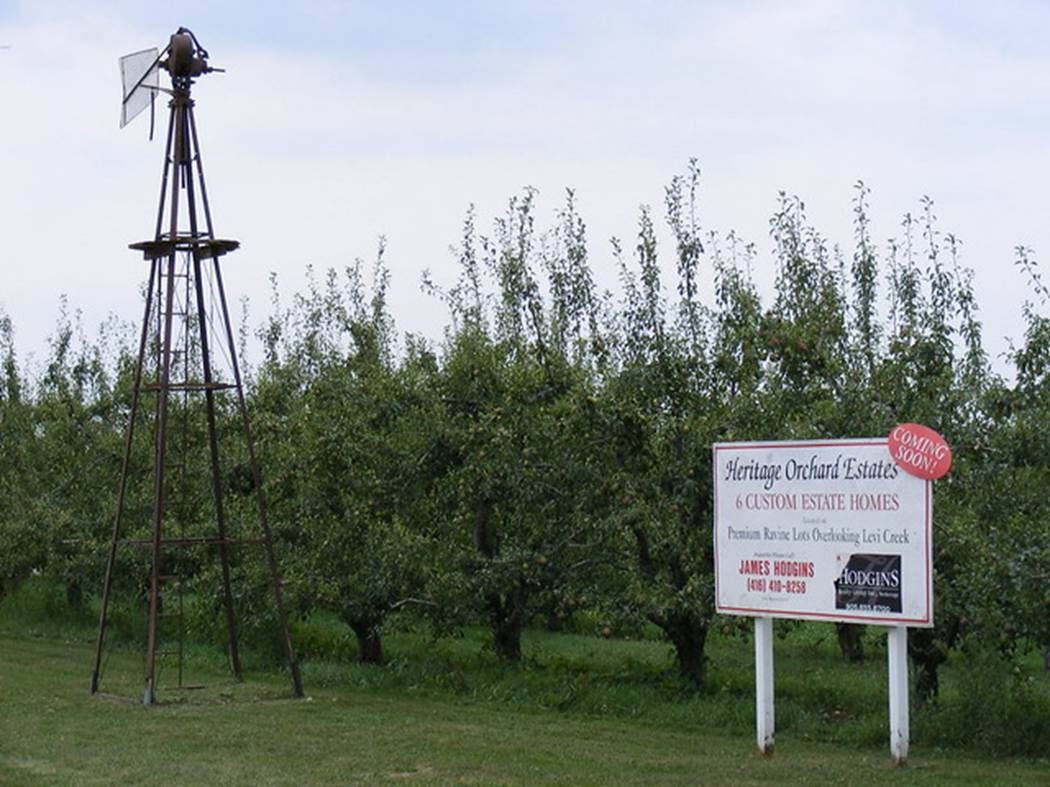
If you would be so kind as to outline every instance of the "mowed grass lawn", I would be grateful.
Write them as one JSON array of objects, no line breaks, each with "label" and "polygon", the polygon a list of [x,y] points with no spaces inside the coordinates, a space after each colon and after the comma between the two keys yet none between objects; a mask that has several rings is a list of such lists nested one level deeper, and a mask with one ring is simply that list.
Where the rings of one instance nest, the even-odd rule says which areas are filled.
[{"label": "mowed grass lawn", "polygon": [[[405,689],[332,684],[307,686],[308,699],[292,700],[287,682],[277,675],[252,676],[244,684],[232,684],[217,672],[214,685],[204,691],[164,692],[164,703],[149,709],[132,700],[87,695],[92,649],[87,643],[5,637],[0,640],[0,784],[228,784],[233,785],[394,783],[455,784],[1050,784],[1050,771],[1039,762],[977,758],[956,753],[922,750],[904,769],[893,768],[885,748],[810,743],[781,736],[774,758],[758,756],[750,737],[724,735],[696,726],[515,708],[495,702],[471,702],[416,695]],[[118,652],[111,658],[133,673],[138,655]],[[138,685],[117,686],[133,697]]]}]

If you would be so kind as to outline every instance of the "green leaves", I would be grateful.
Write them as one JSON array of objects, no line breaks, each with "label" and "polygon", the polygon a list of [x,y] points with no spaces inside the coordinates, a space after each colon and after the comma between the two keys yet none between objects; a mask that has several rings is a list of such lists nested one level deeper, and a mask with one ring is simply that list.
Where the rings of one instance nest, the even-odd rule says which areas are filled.
[{"label": "green leaves", "polygon": [[[425,282],[450,308],[442,344],[411,336],[399,343],[387,302],[388,274],[382,240],[370,270],[359,260],[339,271],[309,272],[303,292],[279,295],[275,280],[272,312],[258,333],[264,355],[248,390],[282,567],[296,610],[332,609],[356,632],[363,655],[380,659],[382,629],[392,615],[427,619],[440,634],[479,620],[491,626],[494,649],[507,659],[520,656],[520,629],[539,617],[564,626],[582,609],[594,619],[659,626],[673,646],[683,674],[702,679],[706,631],[713,624],[710,447],[713,441],[882,435],[901,420],[927,423],[949,438],[958,461],[951,477],[939,483],[936,522],[938,629],[930,635],[929,670],[966,636],[1005,636],[1002,649],[1050,644],[1045,588],[1050,551],[1049,474],[1050,319],[1027,303],[1025,339],[1010,356],[1017,380],[1000,380],[988,369],[970,274],[961,264],[962,242],[939,229],[930,199],[902,220],[897,237],[880,248],[868,212],[869,191],[858,182],[853,207],[853,249],[838,249],[810,223],[802,200],[782,193],[770,222],[770,257],[734,233],[704,232],[699,212],[699,166],[694,160],[664,191],[665,225],[651,208],[641,207],[631,243],[612,242],[612,259],[595,258],[571,190],[545,229],[534,189],[524,189],[486,231],[468,210],[456,256],[460,269],[449,290]],[[93,343],[63,308],[40,380],[29,380],[14,355],[10,322],[0,313],[0,534],[6,582],[39,570],[91,584],[95,568],[92,545],[107,533],[130,385],[131,360],[121,327],[110,323]],[[232,449],[226,474],[231,520],[252,516],[244,456]],[[209,493],[203,481],[190,479],[176,517],[193,523]],[[1020,246],[1017,261],[1041,306],[1048,299],[1032,252]],[[622,292],[599,294],[593,267],[618,267]],[[751,276],[762,265],[776,272],[768,298]],[[243,606],[264,613],[252,594],[266,586],[248,575]],[[128,510],[148,521],[148,501],[132,499]]]}]

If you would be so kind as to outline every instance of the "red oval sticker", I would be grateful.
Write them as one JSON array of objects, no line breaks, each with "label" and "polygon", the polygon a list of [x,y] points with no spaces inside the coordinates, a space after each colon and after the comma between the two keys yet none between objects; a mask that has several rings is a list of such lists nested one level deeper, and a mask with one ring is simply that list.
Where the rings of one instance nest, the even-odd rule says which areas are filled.
[{"label": "red oval sticker", "polygon": [[910,474],[929,480],[935,480],[945,475],[950,469],[952,462],[951,450],[944,438],[931,428],[915,423],[904,423],[894,427],[888,438],[888,447],[891,455],[895,462]]}]

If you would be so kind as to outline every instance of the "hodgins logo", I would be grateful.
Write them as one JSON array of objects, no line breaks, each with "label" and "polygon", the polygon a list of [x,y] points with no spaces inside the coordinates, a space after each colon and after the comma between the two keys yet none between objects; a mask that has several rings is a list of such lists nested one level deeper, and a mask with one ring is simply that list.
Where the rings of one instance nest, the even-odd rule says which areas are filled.
[{"label": "hodgins logo", "polygon": [[836,594],[836,609],[851,611],[880,612],[901,612],[901,555],[869,554],[853,554],[834,583]]}]

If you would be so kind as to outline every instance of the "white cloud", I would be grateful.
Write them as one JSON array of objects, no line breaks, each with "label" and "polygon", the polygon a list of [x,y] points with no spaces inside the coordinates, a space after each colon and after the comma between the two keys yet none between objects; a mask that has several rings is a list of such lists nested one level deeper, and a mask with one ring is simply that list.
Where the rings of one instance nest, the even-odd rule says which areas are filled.
[{"label": "white cloud", "polygon": [[[767,223],[779,188],[801,194],[818,229],[849,246],[852,184],[861,177],[871,186],[876,238],[886,238],[925,192],[935,197],[943,228],[963,237],[965,264],[974,266],[990,345],[998,352],[1003,334],[1017,335],[1025,281],[1011,269],[1012,248],[1017,242],[1050,249],[1040,186],[1050,174],[1045,148],[1046,112],[1037,100],[1050,86],[1048,58],[903,4],[800,2],[671,6],[648,17],[631,5],[553,6],[519,19],[549,21],[559,32],[503,29],[471,38],[469,56],[449,65],[449,46],[400,47],[393,63],[379,51],[348,57],[331,45],[306,50],[280,38],[281,30],[254,38],[245,30],[195,29],[226,74],[203,78],[194,93],[217,232],[241,240],[244,249],[227,261],[229,289],[251,295],[257,317],[265,308],[268,271],[277,270],[286,286],[298,286],[306,262],[325,267],[372,255],[378,234],[389,237],[393,310],[402,328],[436,335],[445,318],[439,306],[418,293],[419,272],[426,266],[451,281],[451,255],[467,204],[478,203],[483,226],[526,183],[541,188],[541,212],[552,213],[567,186],[576,187],[598,268],[608,268],[607,237],[632,238],[638,203],[661,204],[663,185],[695,155],[703,166],[702,220],[710,228],[735,228],[765,251]],[[0,96],[7,118],[0,126],[5,275],[0,301],[14,319],[23,349],[40,349],[63,291],[95,321],[109,310],[138,319],[138,284],[145,270],[125,245],[152,233],[163,142],[145,143],[145,117],[118,133],[117,54],[164,42],[174,22],[140,8],[128,23],[119,6],[32,5],[0,34],[14,49],[0,51]],[[294,21],[298,32],[314,24],[352,25],[353,13],[334,17],[318,5]],[[425,32],[427,7],[417,7],[409,21]],[[970,17],[995,12],[970,6]]]}]

